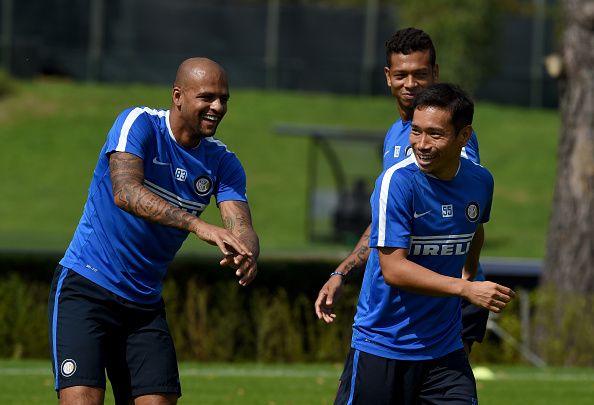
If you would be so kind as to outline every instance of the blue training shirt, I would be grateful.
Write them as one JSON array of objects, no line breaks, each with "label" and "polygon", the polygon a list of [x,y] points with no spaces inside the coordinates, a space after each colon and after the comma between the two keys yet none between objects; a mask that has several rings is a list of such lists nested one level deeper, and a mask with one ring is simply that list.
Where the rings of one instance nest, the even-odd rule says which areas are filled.
[{"label": "blue training shirt", "polygon": [[[377,180],[371,200],[372,206],[372,229],[370,239],[370,247],[389,247],[410,249],[408,259],[440,274],[460,278],[472,238],[479,224],[489,220],[493,190],[493,178],[485,168],[466,159],[461,158],[458,172],[452,180],[446,181],[424,174],[418,167],[413,154],[406,159],[384,171]],[[461,336],[461,314],[459,297],[437,297],[413,293],[388,285],[384,282],[377,254],[371,256],[366,268],[353,327],[352,348],[383,357],[404,360],[423,360],[441,357],[463,347]]]},{"label": "blue training shirt", "polygon": [[160,299],[163,279],[167,268],[189,232],[149,222],[115,206],[109,167],[109,155],[113,152],[128,152],[143,159],[144,173],[144,186],[173,205],[197,216],[201,215],[213,195],[218,203],[229,200],[246,201],[246,176],[239,160],[223,143],[213,137],[203,138],[198,146],[192,149],[185,148],[176,142],[169,124],[169,111],[141,107],[124,110],[118,117],[108,134],[106,142],[101,151],[92,179],[83,213],[70,245],[60,263],[114,293],[129,300],[140,303],[152,303]]},{"label": "blue training shirt", "polygon": [[[386,170],[395,164],[401,161],[412,154],[409,138],[411,127],[411,121],[405,121],[398,119],[389,129],[384,140],[383,153],[383,170]],[[474,162],[480,165],[480,156],[477,136],[475,135],[474,129],[467,145],[462,148],[461,156]],[[482,281],[486,280],[482,267],[479,263],[475,280]],[[377,252],[370,253],[377,255]]]}]

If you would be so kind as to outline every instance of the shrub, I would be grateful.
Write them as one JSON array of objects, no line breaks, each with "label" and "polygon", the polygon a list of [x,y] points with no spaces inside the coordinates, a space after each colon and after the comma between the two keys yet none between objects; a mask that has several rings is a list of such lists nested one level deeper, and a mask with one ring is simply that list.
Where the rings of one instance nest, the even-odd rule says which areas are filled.
[{"label": "shrub", "polygon": [[0,357],[16,358],[33,357],[46,357],[50,354],[47,327],[47,306],[49,287],[42,284],[32,282],[28,283],[24,281],[22,277],[15,273],[11,273],[0,278]]},{"label": "shrub", "polygon": [[0,68],[0,99],[14,93],[16,87],[13,78],[4,70]]},{"label": "shrub", "polygon": [[594,366],[594,310],[594,295],[587,296],[575,294],[560,294],[553,285],[546,285],[535,292],[535,304],[536,308],[534,320],[534,327],[535,331],[534,342],[536,349],[545,359],[549,365],[570,366]]}]

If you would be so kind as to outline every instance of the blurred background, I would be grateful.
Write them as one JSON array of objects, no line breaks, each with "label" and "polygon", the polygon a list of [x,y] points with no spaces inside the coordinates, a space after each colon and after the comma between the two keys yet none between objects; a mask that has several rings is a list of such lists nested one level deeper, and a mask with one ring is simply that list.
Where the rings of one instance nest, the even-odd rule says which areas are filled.
[{"label": "blurred background", "polygon": [[558,101],[555,81],[544,73],[543,58],[556,50],[559,16],[558,4],[555,0],[451,1],[431,2],[422,6],[404,2],[373,0],[212,0],[163,2],[158,0],[84,0],[2,0],[2,66],[19,78],[49,75],[89,81],[169,84],[179,61],[193,54],[208,55],[226,67],[236,88],[259,88],[316,91],[347,94],[385,94],[385,83],[380,73],[385,61],[383,44],[398,26],[414,23],[424,25],[436,42],[444,79],[461,81],[481,99],[534,107],[557,107]]},{"label": "blurred background", "polygon": [[[0,357],[15,360],[48,358],[45,306],[52,272],[67,246],[81,214],[92,172],[109,128],[120,111],[133,105],[169,109],[171,86],[178,63],[191,56],[207,56],[226,67],[232,89],[229,110],[216,135],[241,159],[248,175],[248,195],[255,225],[262,245],[259,276],[253,286],[239,290],[230,273],[218,268],[217,250],[190,238],[172,265],[165,284],[164,295],[180,361],[229,362],[340,364],[347,352],[360,277],[346,287],[335,324],[322,326],[313,313],[313,302],[329,273],[350,251],[369,221],[368,199],[381,168],[381,146],[385,132],[398,117],[395,103],[384,82],[385,42],[396,30],[413,25],[426,31],[435,42],[441,80],[459,83],[474,96],[476,107],[474,128],[478,136],[482,163],[493,173],[496,185],[493,210],[488,224],[482,262],[488,278],[515,288],[521,297],[500,318],[493,318],[485,342],[472,351],[472,364],[500,364],[544,368],[553,365],[592,366],[593,333],[579,333],[585,337],[573,347],[578,354],[568,363],[565,340],[548,338],[549,345],[536,344],[539,321],[535,315],[546,242],[554,188],[560,127],[559,92],[554,66],[559,59],[563,26],[561,3],[555,0],[429,0],[421,2],[374,0],[0,0],[0,122],[2,195],[0,202]],[[574,394],[568,403],[578,403],[594,393],[594,379],[588,371],[561,391],[550,392],[550,379],[532,389],[548,399]],[[331,366],[312,380],[314,399],[295,399],[292,403],[330,403],[341,367]],[[510,403],[523,403],[525,386],[492,385],[488,378],[479,389],[495,398],[503,392],[512,393]],[[249,403],[236,386],[225,403]],[[215,206],[203,213],[206,220],[221,223]],[[521,381],[527,369],[502,370]],[[591,301],[579,301],[570,309],[577,314]],[[47,370],[39,373],[47,384]]]}]

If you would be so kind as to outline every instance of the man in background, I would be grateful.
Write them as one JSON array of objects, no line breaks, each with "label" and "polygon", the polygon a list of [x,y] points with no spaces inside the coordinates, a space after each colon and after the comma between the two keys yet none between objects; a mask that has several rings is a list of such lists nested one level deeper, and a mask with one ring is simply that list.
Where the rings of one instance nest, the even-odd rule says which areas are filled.
[{"label": "man in background", "polygon": [[[414,98],[421,90],[438,81],[440,68],[436,62],[436,52],[431,38],[424,31],[414,28],[406,28],[396,32],[386,43],[386,64],[384,71],[387,84],[395,99],[399,118],[389,129],[384,140],[383,155],[383,166],[384,170],[408,157],[411,152],[409,140]],[[352,271],[363,269],[369,260],[376,264],[378,260],[377,253],[370,250],[369,246],[370,224],[361,237],[350,255],[342,261],[321,289],[315,303],[315,310],[318,318],[329,324],[335,317],[333,310],[345,280],[352,277]],[[474,306],[463,299],[463,339],[468,354],[473,341],[482,341],[485,334],[489,311]],[[473,130],[469,143],[463,148],[460,155],[480,164],[480,158],[477,138]],[[474,236],[482,241],[485,235],[482,225]],[[484,274],[480,265],[475,279],[484,280]]]}]

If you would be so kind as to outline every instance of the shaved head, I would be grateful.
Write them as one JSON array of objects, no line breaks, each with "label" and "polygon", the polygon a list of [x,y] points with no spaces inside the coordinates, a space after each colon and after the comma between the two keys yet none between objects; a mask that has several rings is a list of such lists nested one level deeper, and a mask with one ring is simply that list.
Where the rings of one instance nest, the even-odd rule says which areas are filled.
[{"label": "shaved head", "polygon": [[226,78],[226,74],[222,66],[208,58],[200,57],[193,57],[195,58],[190,58],[183,61],[178,68],[173,86],[181,87],[185,87],[193,83],[202,79],[206,76],[207,72],[222,76]]},{"label": "shaved head", "polygon": [[172,131],[177,141],[185,147],[194,147],[199,143],[201,138],[213,136],[220,122],[227,112],[227,103],[229,99],[229,92],[227,76],[224,69],[217,63],[207,58],[195,57],[184,60],[178,68],[172,90],[172,105],[170,111],[170,122]]}]

